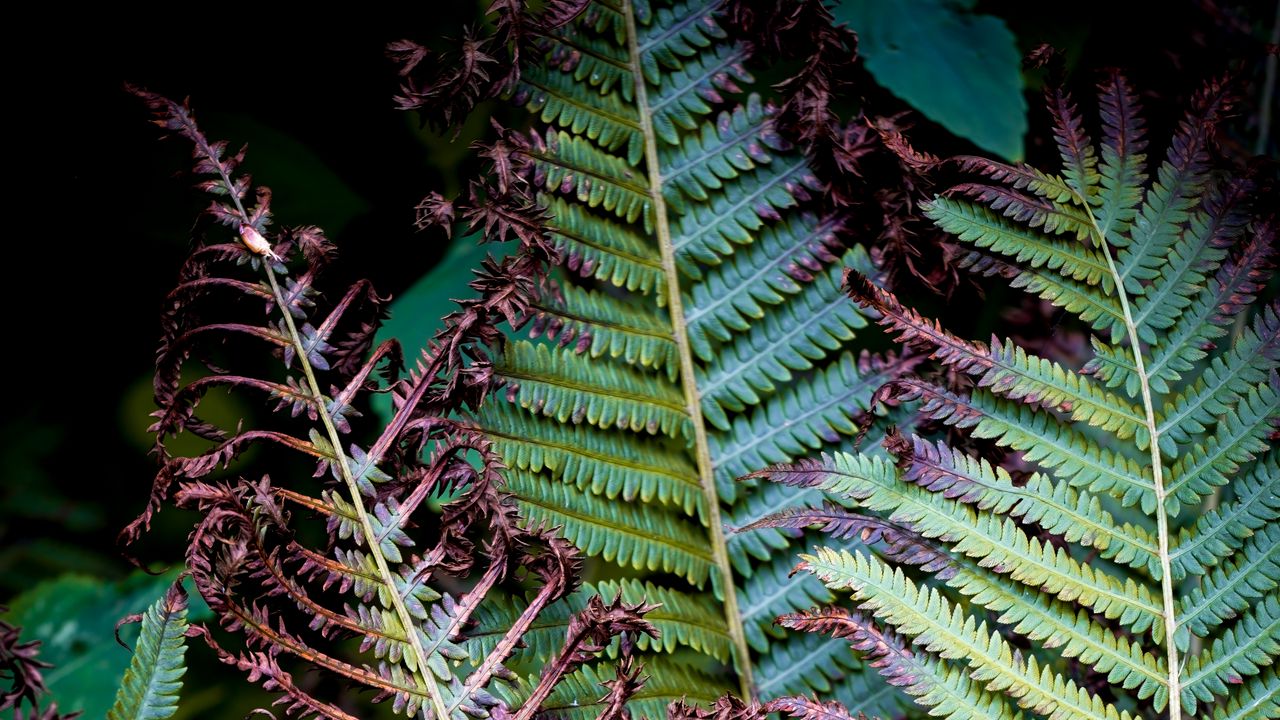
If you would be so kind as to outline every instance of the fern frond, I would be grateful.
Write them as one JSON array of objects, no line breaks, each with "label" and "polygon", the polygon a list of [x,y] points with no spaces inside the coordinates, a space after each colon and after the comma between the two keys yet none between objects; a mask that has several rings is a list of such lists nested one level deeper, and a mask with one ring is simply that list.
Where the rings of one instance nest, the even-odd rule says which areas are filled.
[{"label": "fern frond", "polygon": [[552,219],[548,228],[556,248],[562,256],[564,267],[588,278],[595,278],[628,290],[663,298],[665,294],[665,278],[660,257],[639,235],[627,226],[616,223],[609,219],[588,214],[578,206],[555,197],[542,196]]},{"label": "fern frond", "polygon": [[1243,328],[1238,339],[1227,352],[1212,359],[1195,383],[1170,401],[1167,414],[1160,418],[1159,431],[1175,442],[1186,443],[1194,436],[1205,432],[1217,418],[1236,409],[1239,405],[1241,397],[1266,381],[1268,372],[1280,359],[1280,308],[1275,303],[1263,308],[1255,319],[1253,328]]},{"label": "fern frond", "polygon": [[[839,278],[843,269],[837,266],[807,285],[804,291],[776,311],[766,311],[750,330],[718,347],[715,357],[708,362],[698,380],[703,416],[719,430],[730,430],[729,412],[739,413],[759,404],[780,385],[791,381],[795,373],[809,370],[852,339],[856,330],[866,326],[867,322],[853,303],[842,297]],[[845,260],[852,261],[852,252]]]},{"label": "fern frond", "polygon": [[821,270],[837,262],[840,243],[831,220],[820,221],[811,214],[789,216],[781,225],[767,227],[754,242],[735,255],[705,281],[694,285],[685,318],[693,351],[704,360],[711,356],[713,342],[726,340],[750,327],[751,322],[763,316],[767,307],[780,304],[800,292]]},{"label": "fern frond", "polygon": [[510,467],[535,473],[546,470],[550,476],[595,495],[627,502],[659,503],[683,508],[684,513],[701,516],[705,496],[694,479],[696,471],[679,446],[652,442],[638,449],[616,431],[598,429],[588,424],[528,423],[507,404],[490,403],[480,410],[478,424],[492,440]]},{"label": "fern frond", "polygon": [[515,341],[508,345],[496,370],[505,383],[508,397],[522,407],[562,423],[586,422],[602,429],[614,428],[677,437],[691,437],[693,432],[681,397],[668,386],[656,393],[644,375],[627,367],[594,362],[568,349],[549,349],[547,345]]},{"label": "fern frond", "polygon": [[107,715],[108,720],[161,720],[172,716],[178,710],[178,699],[186,669],[185,663],[187,620],[187,596],[180,583],[175,584],[141,616],[141,629],[130,665],[125,674],[113,705]]},{"label": "fern frond", "polygon": [[1147,143],[1140,105],[1135,92],[1124,75],[1113,69],[1099,88],[1099,106],[1103,129],[1099,169],[1101,186],[1096,199],[1098,207],[1096,214],[1100,234],[1106,238],[1112,233],[1123,234],[1137,215],[1146,176],[1145,164]]},{"label": "fern frond", "polygon": [[734,480],[761,467],[799,457],[859,433],[858,419],[869,409],[870,393],[893,378],[908,372],[924,359],[919,356],[905,355],[882,358],[865,354],[857,358],[847,353],[826,368],[802,379],[768,400],[749,414],[736,416],[730,431],[709,438],[714,461],[717,486],[722,497],[733,503],[740,491]]},{"label": "fern frond", "polygon": [[929,352],[932,358],[974,377],[979,386],[999,395],[1033,404],[1062,410],[1076,420],[1112,433],[1123,440],[1137,436],[1139,448],[1144,449],[1148,442],[1144,420],[1139,409],[1058,364],[1028,353],[1014,343],[993,338],[990,347],[982,343],[965,341],[946,331],[936,322],[924,318],[914,311],[902,307],[894,295],[877,287],[855,271],[849,271],[846,280],[855,298],[861,304],[878,312],[880,324],[896,332],[900,341]]},{"label": "fern frond", "polygon": [[1273,370],[1267,383],[1254,387],[1240,397],[1237,404],[1218,426],[1216,434],[1184,456],[1170,469],[1168,493],[1175,501],[1170,507],[1171,512],[1177,512],[1177,502],[1196,504],[1214,488],[1229,484],[1231,476],[1240,471],[1242,465],[1254,460],[1270,447],[1270,440],[1280,423],[1280,374]]},{"label": "fern frond", "polygon": [[[1225,84],[1210,82],[1176,130],[1165,164],[1149,179],[1144,166],[1145,141],[1134,92],[1115,72],[1102,84],[1103,141],[1099,152],[1091,146],[1075,105],[1061,89],[1048,89],[1064,177],[975,158],[958,158],[959,169],[989,182],[960,182],[924,207],[936,224],[967,245],[959,264],[1047,299],[1077,315],[1093,329],[1094,356],[1080,367],[1041,358],[999,337],[987,344],[963,338],[900,303],[896,296],[853,271],[846,275],[847,291],[901,341],[933,361],[934,374],[894,379],[875,393],[879,402],[905,405],[945,440],[889,432],[884,443],[897,465],[879,455],[838,453],[784,464],[748,475],[824,494],[845,506],[844,511],[791,508],[754,523],[763,528],[822,528],[842,538],[860,532],[874,555],[819,547],[802,565],[875,615],[859,624],[906,635],[926,659],[963,665],[970,676],[1029,711],[1053,717],[1263,717],[1272,710],[1280,642],[1275,488],[1280,474],[1272,444],[1280,427],[1280,328],[1275,300],[1264,301],[1274,253],[1274,212],[1251,178],[1218,171],[1213,154],[1214,126],[1232,104]],[[826,608],[811,617],[838,617],[839,608]]]},{"label": "fern frond", "polygon": [[584,138],[567,133],[548,131],[545,137],[533,135],[532,148],[528,152],[534,166],[534,182],[545,190],[569,196],[591,208],[598,207],[629,223],[650,215],[651,205],[642,178],[623,160],[606,153]]},{"label": "fern frond", "polygon": [[[485,719],[499,702],[491,691],[511,677],[504,664],[544,609],[576,586],[581,563],[576,550],[551,531],[520,525],[514,499],[502,488],[504,467],[490,440],[455,418],[475,409],[499,382],[491,372],[462,378],[464,364],[491,361],[499,321],[529,317],[529,288],[539,285],[550,242],[527,187],[516,188],[505,174],[518,165],[507,153],[521,146],[510,133],[488,151],[495,174],[471,189],[489,199],[489,210],[471,215],[498,236],[520,240],[514,255],[487,262],[475,285],[484,295],[453,313],[407,377],[400,377],[400,350],[392,341],[372,347],[384,301],[365,280],[356,282],[330,306],[321,306],[311,285],[334,251],[316,227],[268,233],[270,192],[260,188],[253,209],[246,207],[251,181],[235,172],[242,157],[204,139],[186,106],[139,90],[162,124],[193,142],[203,189],[214,194],[213,217],[239,234],[241,242],[199,247],[188,258],[164,319],[156,376],[156,455],[161,463],[147,509],[121,535],[126,542],[137,538],[168,499],[199,514],[187,550],[186,569],[225,631],[243,636],[240,650],[228,650],[209,628],[192,628],[219,658],[280,696],[277,703],[288,714],[348,718],[352,715],[299,685],[281,666],[281,657],[335,680],[371,689],[398,713],[440,720]],[[653,606],[592,600],[570,622],[571,631],[516,718],[528,720],[562,677],[594,657],[615,635],[657,633],[641,616]],[[183,610],[176,588],[152,613],[170,624],[162,631],[145,625],[135,664],[152,673],[150,690],[139,694],[140,668],[127,683],[118,716],[167,716],[178,670],[172,657]],[[469,663],[467,626],[493,588],[501,581],[527,584],[529,600],[490,650]],[[214,386],[265,394],[275,407],[256,428],[219,428],[198,417],[206,390]],[[309,476],[297,489],[268,477],[215,480],[208,477],[260,444],[281,449],[303,462]],[[271,377],[257,378],[206,365],[204,378],[187,379],[209,345],[263,340],[276,357]],[[391,394],[392,416],[369,445],[352,442],[356,403],[375,390]],[[188,431],[215,443],[193,457],[174,454],[167,440]],[[444,575],[463,576],[479,565],[479,577],[457,598],[434,589]],[[187,307],[212,291],[249,305],[222,302],[211,317]],[[265,275],[265,286],[239,277],[248,273]],[[221,323],[220,314],[248,320]],[[254,319],[268,295],[265,317]],[[319,537],[321,550],[303,545]]]},{"label": "fern frond", "polygon": [[[976,558],[984,565],[1027,585],[1039,588],[1066,601],[1075,602],[1141,632],[1153,627],[1161,612],[1158,602],[1144,586],[1129,580],[1123,582],[1106,573],[1079,563],[1066,554],[1025,534],[1012,520],[992,513],[979,512],[913,484],[900,484],[895,467],[882,459],[838,454],[807,465],[799,483],[857,501],[870,510],[886,513],[891,521],[910,527],[925,537],[939,539],[951,545],[952,552]],[[771,469],[763,473],[778,481],[791,483]]]},{"label": "fern frond", "polygon": [[639,120],[634,106],[625,102],[617,95],[605,93],[591,102],[584,102],[576,96],[575,79],[571,76],[535,65],[522,73],[520,88],[512,102],[523,105],[530,111],[538,114],[542,122],[555,125],[577,135],[584,135],[609,151],[616,152],[626,148],[628,162],[634,166],[642,158],[644,149]]},{"label": "fern frond", "polygon": [[[573,23],[548,31],[512,97],[537,115],[531,132],[502,135],[510,151],[509,185],[533,188],[551,263],[566,270],[532,284],[510,321],[529,326],[528,339],[507,340],[489,364],[473,363],[466,372],[492,374],[506,389],[465,410],[462,425],[484,436],[503,460],[505,488],[515,494],[526,527],[552,527],[615,574],[648,582],[649,601],[672,597],[672,615],[650,614],[655,626],[672,638],[635,645],[648,675],[637,696],[675,683],[652,669],[676,673],[667,657],[689,656],[689,663],[723,663],[722,681],[736,674],[743,692],[756,692],[761,667],[779,668],[777,658],[797,658],[791,639],[772,626],[776,616],[830,595],[813,578],[787,578],[784,560],[803,539],[790,529],[726,538],[725,521],[744,524],[795,498],[733,480],[770,462],[785,462],[855,436],[871,421],[870,392],[921,362],[922,358],[855,354],[856,336],[868,319],[840,290],[845,265],[877,276],[869,254],[850,240],[850,212],[833,202],[809,159],[777,126],[778,109],[751,90],[750,47],[725,26],[722,4],[709,0],[642,2],[595,0]],[[887,709],[901,706],[873,674],[861,673],[847,649],[823,682],[841,694],[875,686]],[[713,636],[683,635],[677,599],[709,600],[723,618]],[[555,622],[547,619],[531,643],[548,649]],[[794,686],[798,692],[817,661],[805,661]],[[549,618],[580,599],[549,607]],[[487,230],[477,212],[475,230]]]},{"label": "fern frond", "polygon": [[[1015,710],[999,695],[988,691],[955,664],[929,655],[913,653],[902,639],[891,631],[883,631],[867,618],[838,608],[829,608],[820,612],[801,612],[779,619],[786,627],[808,632],[831,634],[834,641],[844,640],[848,645],[867,654],[871,665],[887,678],[891,684],[900,687],[919,704],[929,708],[932,715],[948,718],[991,718],[997,720],[1017,717]],[[846,707],[855,708],[860,702],[855,697]]]},{"label": "fern frond", "polygon": [[[1192,303],[1206,280],[1206,271],[1227,257],[1229,248],[1242,236],[1249,219],[1249,202],[1254,186],[1246,177],[1207,187],[1208,196],[1202,206],[1191,218],[1188,226],[1170,252],[1165,273],[1170,279],[1148,289],[1134,302],[1134,323],[1139,329],[1140,337],[1150,337],[1153,330],[1157,332],[1176,325],[1184,312]],[[1129,393],[1136,396],[1138,391],[1135,385]]]},{"label": "fern frond", "polygon": [[1214,712],[1212,720],[1266,720],[1280,713],[1280,664],[1274,664],[1240,687],[1228,703]]},{"label": "fern frond", "polygon": [[1101,557],[1137,568],[1145,568],[1154,575],[1158,572],[1158,545],[1145,529],[1129,523],[1119,524],[1104,507],[1100,498],[1075,490],[1067,483],[1055,483],[1043,474],[1035,473],[1016,487],[1007,471],[982,459],[960,454],[941,442],[934,444],[915,436],[908,439],[896,434],[886,443],[889,450],[898,456],[900,466],[904,467],[903,480],[921,485],[929,490],[999,515],[1005,514],[1039,526],[1045,530],[1070,542],[1097,549]]},{"label": "fern frond", "polygon": [[[998,276],[1008,278],[1012,287],[1036,295],[1048,302],[1077,316],[1096,331],[1112,338],[1122,337],[1124,330],[1124,318],[1120,305],[1113,296],[1105,294],[1098,288],[1064,277],[1049,269],[1021,268],[1010,265],[1001,259],[977,250],[965,252],[957,260],[958,266],[985,276]],[[1115,362],[1122,365],[1124,360],[1118,357]]]},{"label": "fern frond", "polygon": [[1226,557],[1238,552],[1247,538],[1266,525],[1280,518],[1280,456],[1269,452],[1246,474],[1238,475],[1233,486],[1235,497],[1224,506],[1209,510],[1192,527],[1181,530],[1170,551],[1175,577],[1181,578],[1189,574],[1202,574]]},{"label": "fern frond", "polygon": [[[1103,293],[1109,293],[1109,271],[1100,253],[1074,240],[1048,237],[1035,230],[1035,226],[1043,226],[1043,232],[1054,232],[1050,222],[1051,210],[1044,210],[1015,218],[1017,222],[1006,220],[995,211],[1005,209],[1007,200],[979,193],[979,204],[957,201],[947,197],[940,197],[922,206],[922,211],[941,228],[976,247],[1006,256],[1031,268],[1045,268],[1056,272],[1067,278],[1091,285],[1102,285]],[[1077,215],[1068,216],[1074,220],[1073,232],[1088,231],[1087,219]]]},{"label": "fern frond", "polygon": [[927,417],[960,428],[971,428],[975,437],[992,440],[1001,445],[1023,453],[1027,460],[1036,463],[1056,477],[1074,487],[1087,489],[1095,493],[1109,493],[1128,506],[1140,501],[1148,506],[1152,501],[1151,473],[1131,458],[1092,442],[1088,436],[1050,414],[1019,403],[999,398],[984,390],[976,390],[967,398],[919,381],[904,381],[895,386],[903,392],[899,397],[905,400],[923,399],[920,411]]},{"label": "fern frond", "polygon": [[1090,139],[1083,126],[1083,120],[1076,105],[1068,92],[1056,83],[1048,83],[1045,88],[1046,103],[1053,125],[1053,134],[1062,161],[1064,178],[1077,196],[1092,202],[1100,182],[1100,176],[1097,170],[1097,157]]},{"label": "fern frond", "polygon": [[586,352],[593,358],[604,356],[619,358],[632,365],[664,370],[673,378],[678,371],[678,353],[671,336],[670,325],[660,317],[655,318],[607,294],[570,285],[560,285],[534,305],[536,313],[530,323],[530,338],[544,335],[563,346],[573,345],[577,352]]},{"label": "fern frond", "polygon": [[1190,210],[1201,199],[1210,166],[1210,150],[1216,124],[1232,105],[1226,82],[1210,82],[1195,98],[1192,109],[1180,123],[1172,139],[1167,157],[1156,173],[1156,181],[1146,194],[1137,219],[1126,236],[1103,236],[1122,251],[1117,255],[1118,273],[1125,282],[1126,291],[1136,295],[1144,294],[1142,286],[1130,279],[1148,280],[1159,276],[1168,251],[1177,240],[1182,225],[1187,219]]}]

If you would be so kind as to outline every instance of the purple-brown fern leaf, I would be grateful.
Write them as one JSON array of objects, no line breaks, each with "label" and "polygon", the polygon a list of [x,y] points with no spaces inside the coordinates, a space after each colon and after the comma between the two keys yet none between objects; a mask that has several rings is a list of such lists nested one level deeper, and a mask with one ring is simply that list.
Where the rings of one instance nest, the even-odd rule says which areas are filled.
[{"label": "purple-brown fern leaf", "polygon": [[[210,628],[197,630],[222,660],[276,693],[287,715],[352,716],[297,684],[288,667],[309,667],[373,692],[373,702],[389,701],[397,712],[436,718],[484,717],[501,702],[486,689],[513,676],[503,665],[544,609],[578,586],[581,564],[577,550],[549,529],[526,525],[504,488],[503,463],[486,437],[447,417],[458,408],[477,407],[495,386],[488,355],[501,336],[495,325],[524,318],[552,253],[527,186],[512,164],[523,162],[518,140],[506,133],[485,151],[496,171],[475,185],[463,215],[498,238],[513,236],[521,247],[502,261],[491,260],[475,286],[482,294],[453,313],[403,378],[400,348],[394,341],[372,346],[386,304],[367,281],[358,281],[325,304],[315,287],[335,252],[318,228],[281,231],[269,242],[269,195],[235,172],[243,155],[226,157],[225,146],[205,140],[187,107],[139,90],[161,123],[191,141],[196,149],[196,174],[213,177],[199,187],[221,198],[209,212],[239,233],[241,241],[195,248],[180,274],[180,286],[167,298],[157,362],[155,452],[160,463],[146,510],[120,534],[125,543],[135,541],[173,492],[175,504],[199,513],[186,553],[187,569],[224,630],[242,636],[245,650],[226,650]],[[466,669],[450,664],[464,658],[469,620],[493,588],[506,581],[536,587],[528,605],[492,650]],[[546,692],[620,633],[646,631],[645,605],[609,607],[583,621],[560,664],[546,669],[540,687]],[[270,445],[306,459],[315,480],[212,480],[214,470],[236,466],[247,448]],[[200,403],[212,387],[253,393],[275,406],[260,428],[219,428],[198,418]],[[278,360],[276,376],[261,377],[208,361],[227,343],[270,350]],[[358,404],[373,391],[392,395],[393,415],[368,446],[353,439]],[[214,447],[193,456],[174,455],[165,440],[186,431],[214,441]],[[431,587],[475,572],[480,577],[456,598]],[[320,550],[302,544],[300,528],[318,524],[328,539]],[[188,370],[203,364],[202,375],[190,381]],[[426,502],[447,496],[438,513]],[[345,638],[361,639],[353,652]],[[298,419],[312,427],[299,434]]]}]

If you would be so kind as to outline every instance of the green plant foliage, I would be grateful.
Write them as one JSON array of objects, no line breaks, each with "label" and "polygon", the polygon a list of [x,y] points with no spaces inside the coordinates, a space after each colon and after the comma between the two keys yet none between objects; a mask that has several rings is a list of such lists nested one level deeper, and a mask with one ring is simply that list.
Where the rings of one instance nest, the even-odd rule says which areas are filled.
[{"label": "green plant foliage", "polygon": [[114,704],[107,715],[108,720],[161,720],[172,716],[176,711],[186,669],[184,658],[186,652],[187,610],[187,596],[180,583],[176,583],[141,616],[141,627],[131,663],[124,676]]},{"label": "green plant foliage", "polygon": [[913,2],[885,2],[881,0],[842,0],[834,9],[835,16],[858,33],[860,54],[877,82],[953,133],[1013,162],[1023,159],[1023,137],[1027,130],[1027,106],[1022,94],[1021,57],[1014,35],[1000,18],[975,12],[976,0],[917,0]]},{"label": "green plant foliage", "polygon": [[[774,128],[776,109],[751,91],[745,44],[732,40],[718,20],[719,3],[709,0],[662,2],[600,0],[548,39],[541,62],[527,62],[513,96],[540,119],[523,151],[561,263],[523,321],[527,336],[509,338],[493,369],[504,383],[469,420],[492,440],[508,466],[507,489],[516,493],[528,523],[556,526],[585,553],[606,562],[628,602],[663,602],[650,616],[663,638],[639,643],[648,679],[636,702],[645,710],[689,692],[688,672],[704,677],[691,701],[745,689],[779,695],[829,691],[869,712],[897,713],[905,704],[842,643],[783,634],[772,624],[777,615],[831,597],[818,581],[787,574],[804,536],[798,532],[725,534],[797,499],[778,489],[734,482],[744,472],[846,442],[863,426],[871,391],[919,361],[857,353],[855,335],[869,321],[839,289],[844,267],[874,271],[865,249],[853,245],[820,194],[822,187],[807,159]],[[554,646],[551,625],[534,629],[518,666],[536,668]],[[607,598],[615,585],[591,585],[548,612],[565,619],[594,592]],[[613,676],[608,667],[596,664],[555,692]],[[564,717],[595,716],[595,690],[574,696],[582,704]],[[482,618],[488,628],[511,626],[521,605]]]},{"label": "green plant foliage", "polygon": [[[968,380],[962,391],[925,379],[898,379],[878,395],[917,403],[921,415],[954,431],[945,442],[892,432],[884,444],[897,459],[840,453],[768,469],[757,476],[834,496],[847,508],[791,512],[763,520],[762,527],[821,525],[839,537],[872,532],[880,553],[826,546],[805,555],[802,567],[833,590],[850,592],[863,616],[834,608],[793,615],[786,625],[849,638],[933,714],[953,718],[1006,718],[1031,713],[1057,718],[1274,718],[1280,638],[1280,470],[1272,444],[1280,427],[1280,305],[1263,299],[1275,251],[1275,196],[1248,176],[1214,171],[1214,126],[1231,106],[1227,88],[1215,81],[1198,94],[1155,173],[1147,175],[1144,133],[1135,96],[1122,76],[1113,73],[1101,86],[1102,143],[1094,148],[1068,95],[1050,87],[1049,96],[1063,167],[1061,176],[970,157],[954,161],[980,181],[957,185],[924,206],[924,212],[970,250],[963,263],[1005,277],[1076,314],[1094,329],[1095,358],[1076,368],[997,337],[988,344],[958,337],[855,272],[848,277],[849,292],[898,338]],[[973,454],[966,434],[1008,451],[1032,468],[1020,477]],[[895,642],[917,654],[909,660],[884,650]],[[869,634],[893,638],[888,646],[867,641]],[[1002,705],[982,700],[987,693],[1006,696]],[[961,672],[982,689],[958,681]]]},{"label": "green plant foliage", "polygon": [[[14,599],[6,619],[25,628],[24,637],[41,641],[40,659],[53,665],[44,675],[51,696],[63,713],[82,711],[85,717],[104,717],[113,704],[120,682],[131,662],[130,652],[113,640],[116,622],[129,615],[142,612],[174,582],[177,571],[154,576],[138,572],[119,582],[108,582],[84,576],[70,575],[39,584]],[[209,618],[209,610],[197,596],[187,615],[193,621]],[[132,643],[137,633],[135,626],[123,626],[119,632],[123,642]]]}]

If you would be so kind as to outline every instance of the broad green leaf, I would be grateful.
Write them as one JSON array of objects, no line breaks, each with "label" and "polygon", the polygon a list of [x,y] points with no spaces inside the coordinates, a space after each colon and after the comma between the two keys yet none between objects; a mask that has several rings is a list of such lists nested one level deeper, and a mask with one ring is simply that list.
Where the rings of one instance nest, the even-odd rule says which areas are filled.
[{"label": "broad green leaf", "polygon": [[977,0],[917,0],[909,3],[880,0],[845,0],[833,11],[837,21],[846,22],[859,36],[859,51],[876,81],[954,134],[972,141],[975,145],[1014,161],[1023,159],[1023,137],[1027,129],[1027,106],[1022,94],[1021,59],[1014,35],[1000,18],[972,12]]}]

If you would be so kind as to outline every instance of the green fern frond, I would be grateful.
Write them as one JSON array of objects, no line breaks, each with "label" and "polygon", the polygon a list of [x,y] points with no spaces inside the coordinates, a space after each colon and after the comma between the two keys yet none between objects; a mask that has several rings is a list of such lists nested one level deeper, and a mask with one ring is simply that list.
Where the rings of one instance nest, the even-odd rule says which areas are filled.
[{"label": "green fern frond", "polygon": [[[730,430],[729,412],[739,413],[759,404],[798,373],[810,370],[830,354],[842,348],[867,321],[840,290],[841,267],[835,266],[830,272],[818,277],[788,303],[766,312],[752,325],[751,332],[745,332],[719,346],[714,358],[708,361],[697,379],[703,414],[707,421],[720,430]],[[846,261],[853,260],[851,252]]]},{"label": "green fern frond", "polygon": [[[786,529],[727,537],[725,525],[743,524],[810,495],[734,480],[768,463],[790,461],[853,437],[870,422],[872,391],[923,361],[917,357],[858,355],[855,336],[869,320],[840,289],[845,266],[876,275],[868,253],[851,241],[844,212],[830,204],[809,160],[775,128],[776,108],[750,89],[749,48],[724,29],[716,0],[594,0],[573,23],[548,33],[511,96],[536,116],[533,131],[514,140],[527,179],[536,189],[558,266],[516,323],[528,336],[507,341],[491,368],[506,386],[461,420],[487,435],[506,464],[506,488],[515,494],[527,523],[554,528],[619,578],[624,598],[665,603],[647,616],[663,633],[662,641],[638,641],[638,657],[650,677],[630,707],[635,714],[675,690],[680,658],[711,673],[716,690],[737,680],[741,694],[760,691],[773,669],[802,655],[792,645],[811,641],[782,634],[773,624],[776,616],[831,597],[816,579],[787,576],[787,560],[805,539]],[[795,679],[768,691],[805,692],[810,675],[850,700],[870,689],[884,701],[866,707],[901,709],[902,697],[862,667],[849,648],[834,641],[818,656],[787,667]],[[598,583],[553,606],[530,633],[529,647],[511,661],[518,668],[544,652],[568,611],[605,586]],[[483,627],[499,627],[503,619],[496,615],[479,618]],[[562,710],[566,717],[585,716],[591,709]]]},{"label": "green fern frond", "polygon": [[585,278],[593,278],[630,291],[655,296],[661,303],[665,297],[665,277],[660,256],[644,240],[640,235],[629,227],[598,216],[591,215],[579,206],[553,196],[541,196],[553,219],[548,227],[556,248],[562,255],[565,267]]},{"label": "green fern frond", "polygon": [[535,65],[522,74],[521,92],[514,100],[538,115],[541,121],[561,128],[576,135],[583,135],[610,152],[618,152],[625,147],[628,162],[634,165],[642,159],[644,150],[643,139],[635,107],[614,94],[604,93],[593,103],[582,102],[577,96],[576,80],[573,76]]},{"label": "green fern frond", "polygon": [[837,454],[824,479],[813,486],[836,496],[854,499],[870,510],[885,513],[890,521],[911,527],[925,537],[940,539],[950,544],[953,552],[970,556],[1028,586],[1039,588],[1064,600],[1078,603],[1139,632],[1153,628],[1161,612],[1158,602],[1145,587],[1131,580],[1126,582],[1074,560],[1067,554],[1026,534],[1012,519],[994,513],[980,512],[913,484],[899,483],[897,469],[884,459]]},{"label": "green fern frond", "polygon": [[655,317],[623,301],[601,292],[566,284],[556,286],[535,308],[535,314],[530,325],[532,338],[542,333],[564,346],[574,344],[577,351],[585,351],[593,358],[604,356],[621,359],[631,365],[665,370],[673,379],[678,371],[678,351],[671,337],[670,323],[663,316]]},{"label": "green fern frond", "polygon": [[1192,527],[1182,529],[1172,545],[1170,554],[1175,577],[1181,578],[1189,574],[1202,574],[1225,558],[1237,552],[1246,540],[1262,527],[1280,518],[1280,457],[1269,451],[1248,473],[1237,476],[1233,486],[1235,497],[1224,506],[1209,510]]},{"label": "green fern frond", "polygon": [[134,649],[134,654],[117,693],[115,703],[107,714],[108,720],[160,720],[171,717],[178,710],[178,700],[186,670],[185,664],[187,620],[187,596],[180,583],[174,585],[141,616],[141,631]]},{"label": "green fern frond", "polygon": [[856,419],[868,410],[870,393],[894,377],[908,372],[922,360],[916,356],[890,356],[884,360],[865,354],[856,358],[851,353],[840,357],[822,370],[804,377],[772,397],[752,412],[735,417],[730,431],[709,436],[709,446],[715,461],[716,484],[722,498],[733,504],[741,491],[736,479],[762,467],[800,457],[838,442],[844,437],[853,437],[859,430]]},{"label": "green fern frond", "polygon": [[647,377],[624,365],[610,365],[585,358],[569,349],[551,349],[547,345],[515,341],[508,344],[495,370],[507,384],[507,395],[523,408],[563,423],[587,423],[603,429],[615,428],[651,434],[690,438],[694,433],[681,398],[671,386],[657,386],[657,392]]},{"label": "green fern frond", "polygon": [[[1103,293],[1100,289],[1059,275],[1049,269],[1021,268],[1008,264],[999,258],[979,250],[968,250],[957,259],[958,266],[982,275],[1004,277],[1010,281],[1010,286],[1037,296],[1057,307],[1078,316],[1080,320],[1105,337],[1121,338],[1125,328],[1123,313],[1119,303],[1114,297]],[[1123,363],[1123,359],[1117,358],[1116,363]]]},{"label": "green fern frond", "polygon": [[[1275,208],[1248,177],[1234,178],[1214,167],[1213,128],[1231,103],[1224,83],[1211,83],[1177,129],[1167,158],[1150,179],[1145,175],[1143,131],[1133,90],[1114,72],[1102,85],[1103,142],[1094,150],[1071,98],[1051,87],[1049,94],[1063,176],[973,158],[957,159],[960,169],[997,184],[961,183],[924,207],[927,214],[965,246],[960,264],[1066,307],[1094,329],[1094,357],[1079,368],[997,338],[988,345],[960,337],[901,304],[894,295],[853,272],[846,277],[849,291],[887,329],[941,368],[970,376],[973,387],[914,377],[894,379],[875,395],[905,405],[949,434],[941,441],[891,431],[883,443],[897,463],[881,455],[840,453],[775,466],[749,476],[829,496],[848,508],[842,512],[791,510],[757,522],[762,528],[819,526],[841,538],[862,527],[867,549],[816,548],[801,565],[836,590],[846,590],[876,619],[861,621],[867,632],[896,632],[909,638],[925,662],[949,663],[1026,711],[1057,718],[1272,717],[1280,648],[1279,459],[1272,446],[1280,426],[1280,315],[1274,300],[1263,300],[1273,272]],[[843,626],[839,607],[811,612],[796,624],[825,634]],[[1007,454],[988,460],[971,453],[984,439]],[[1000,717],[999,711],[964,709],[956,717]],[[923,693],[917,702],[937,714],[949,713]],[[892,683],[901,669],[875,661]],[[870,660],[880,657],[872,645],[853,643]],[[936,684],[948,675],[935,669],[922,674]]]},{"label": "green fern frond", "polygon": [[1103,129],[1099,169],[1101,186],[1096,197],[1098,229],[1103,236],[1124,233],[1136,217],[1145,181],[1146,142],[1144,123],[1136,94],[1122,74],[1112,70],[1100,88],[1099,103]]},{"label": "green fern frond", "polygon": [[[1047,237],[1033,227],[1010,221],[985,206],[943,197],[922,205],[922,211],[940,227],[963,241],[970,241],[977,247],[1007,256],[1031,268],[1045,268],[1056,272],[1067,278],[1091,285],[1102,285],[1103,293],[1110,293],[1110,277],[1105,260],[1099,252],[1072,239]],[[1044,225],[1047,218],[1047,213],[1034,212],[1030,215]]]},{"label": "green fern frond", "polygon": [[494,442],[510,467],[535,473],[544,473],[593,495],[629,502],[658,503],[682,508],[686,514],[701,516],[705,496],[696,480],[696,470],[679,445],[651,442],[638,448],[617,431],[599,429],[586,424],[529,423],[508,404],[489,403],[480,411],[478,425]]},{"label": "green fern frond", "polygon": [[1237,624],[1215,639],[1210,649],[1191,658],[1185,670],[1186,678],[1185,690],[1194,700],[1184,703],[1191,714],[1195,712],[1197,700],[1202,703],[1212,702],[1215,696],[1226,696],[1230,694],[1230,686],[1241,684],[1244,680],[1261,672],[1262,668],[1272,665],[1280,651],[1280,594],[1273,593],[1242,614]]},{"label": "green fern frond", "polygon": [[955,452],[943,443],[934,444],[914,436],[896,451],[905,467],[904,479],[998,515],[1008,515],[1039,527],[1070,542],[1095,549],[1101,557],[1158,574],[1158,544],[1144,528],[1128,523],[1119,524],[1105,508],[1100,498],[1076,491],[1067,483],[1056,483],[1047,475],[1035,473],[1016,485],[1007,471],[982,459]]},{"label": "green fern frond", "polygon": [[600,208],[629,223],[635,222],[642,217],[648,218],[652,208],[642,177],[625,161],[600,149],[584,137],[548,130],[545,137],[534,136],[534,149],[528,152],[535,166],[535,182],[548,191],[568,195],[590,208]]}]

